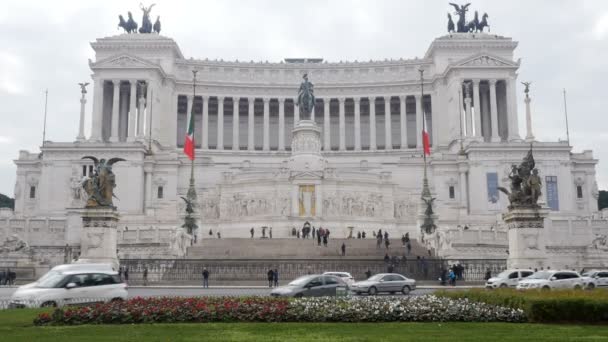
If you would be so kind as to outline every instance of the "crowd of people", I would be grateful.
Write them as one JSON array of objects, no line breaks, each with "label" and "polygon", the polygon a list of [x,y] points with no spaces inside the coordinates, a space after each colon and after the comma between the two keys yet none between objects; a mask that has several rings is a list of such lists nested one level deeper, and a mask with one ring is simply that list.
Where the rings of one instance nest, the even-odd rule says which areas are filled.
[{"label": "crowd of people", "polygon": [[12,271],[11,270],[10,268],[6,268],[6,270],[2,271],[0,271],[0,285],[6,285],[11,286],[9,285],[14,285],[16,278],[16,273]]}]

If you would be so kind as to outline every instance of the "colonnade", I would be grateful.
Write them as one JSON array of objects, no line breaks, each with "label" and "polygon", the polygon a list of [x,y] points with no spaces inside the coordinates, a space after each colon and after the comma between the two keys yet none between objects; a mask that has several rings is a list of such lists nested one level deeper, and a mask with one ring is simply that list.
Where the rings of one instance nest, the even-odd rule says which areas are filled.
[{"label": "colonnade", "polygon": [[[342,151],[351,150],[355,151],[400,148],[422,148],[422,120],[423,102],[427,102],[426,107],[427,125],[431,125],[430,95],[426,95],[423,101],[420,95],[399,96],[318,98],[312,116],[323,129],[323,149],[327,151],[334,150]],[[195,103],[202,101],[202,118],[199,148],[225,150],[225,142],[231,140],[231,150],[245,149],[251,151],[259,149],[261,139],[261,151],[275,150],[283,151],[289,148],[290,141],[286,141],[286,130],[291,130],[287,123],[293,121],[293,126],[300,120],[297,106],[293,106],[296,99],[280,97],[239,97],[198,95]],[[184,130],[187,113],[191,113],[194,100],[191,95],[177,95],[177,110],[183,124],[178,125],[177,144],[181,144],[184,136],[178,132]],[[384,141],[377,142],[377,115],[384,115]],[[262,135],[256,135],[256,116],[261,112],[256,110],[256,103],[263,106],[262,112]],[[244,103],[246,101],[247,135],[246,148],[241,140],[245,137],[241,126]],[[232,127],[225,127],[224,115],[227,110],[232,112]],[[275,114],[278,105],[278,123],[270,124],[271,103]],[[278,141],[270,142],[271,130],[278,128]],[[217,124],[210,124],[210,111],[217,117]],[[362,108],[369,118],[362,122]],[[393,130],[393,125],[398,114],[398,128]],[[408,145],[408,132],[415,135]],[[232,138],[224,139],[224,134],[231,132]],[[365,147],[362,143],[362,134],[369,134],[365,138]],[[398,103],[399,110],[391,111],[391,105],[396,107]],[[337,104],[337,113],[331,111],[333,102],[334,110]],[[408,102],[413,106],[406,112]],[[210,137],[210,129],[217,131]],[[201,115],[195,111],[195,120]],[[350,120],[347,130],[347,113]],[[187,106],[179,99],[187,100]],[[332,134],[337,126],[338,134]],[[394,137],[398,136],[399,141],[394,141]],[[346,111],[347,101],[350,111]]]}]

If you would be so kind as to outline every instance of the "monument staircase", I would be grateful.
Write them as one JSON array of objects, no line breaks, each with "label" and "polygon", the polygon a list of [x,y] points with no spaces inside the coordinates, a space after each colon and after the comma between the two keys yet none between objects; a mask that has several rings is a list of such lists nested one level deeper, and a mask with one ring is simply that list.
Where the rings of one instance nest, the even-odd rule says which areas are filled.
[{"label": "monument staircase", "polygon": [[[227,238],[217,239],[204,239],[195,245],[188,248],[187,259],[221,260],[232,259],[331,259],[382,260],[386,254],[400,257],[407,253],[406,247],[402,243],[400,239],[392,239],[388,250],[383,243],[379,249],[376,244],[376,239],[329,239],[327,247],[318,245],[316,239],[279,238],[269,239],[255,238],[251,239],[243,238]],[[414,259],[418,256],[428,256],[428,252],[425,247],[413,238],[410,242],[412,248],[408,258]],[[344,242],[346,246],[346,254],[343,258],[341,252],[341,247]]]}]

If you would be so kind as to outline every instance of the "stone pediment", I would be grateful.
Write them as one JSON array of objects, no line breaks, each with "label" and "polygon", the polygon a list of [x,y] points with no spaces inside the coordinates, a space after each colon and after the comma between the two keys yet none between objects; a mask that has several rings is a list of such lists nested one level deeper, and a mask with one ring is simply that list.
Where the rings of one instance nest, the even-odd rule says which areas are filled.
[{"label": "stone pediment", "polygon": [[161,68],[157,65],[149,62],[145,60],[131,55],[126,54],[123,54],[115,56],[96,62],[89,62],[91,69],[100,69],[117,68],[140,69],[149,69],[151,68],[156,69]]},{"label": "stone pediment", "polygon": [[520,65],[518,63],[501,58],[496,56],[492,56],[487,54],[478,55],[464,59],[454,64],[455,67],[512,67],[516,68]]},{"label": "stone pediment", "polygon": [[310,180],[319,180],[323,178],[323,172],[321,171],[292,171],[291,174],[291,180],[297,180],[301,179]]}]

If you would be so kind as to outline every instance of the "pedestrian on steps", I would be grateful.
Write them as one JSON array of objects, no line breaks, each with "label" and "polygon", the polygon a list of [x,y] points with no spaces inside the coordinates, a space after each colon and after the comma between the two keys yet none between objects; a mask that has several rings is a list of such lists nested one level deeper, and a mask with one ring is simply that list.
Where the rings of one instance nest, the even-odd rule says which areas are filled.
[{"label": "pedestrian on steps", "polygon": [[279,286],[279,277],[278,270],[279,269],[275,268],[273,274],[273,276],[274,286],[277,287]]},{"label": "pedestrian on steps", "polygon": [[254,229],[253,226],[250,230],[251,238],[254,238]]},{"label": "pedestrian on steps", "polygon": [[143,282],[144,286],[147,286],[148,280],[148,270],[147,266],[145,266],[143,272]]},{"label": "pedestrian on steps", "polygon": [[343,243],[341,247],[342,256],[345,256],[346,248],[346,246],[344,242]]}]

